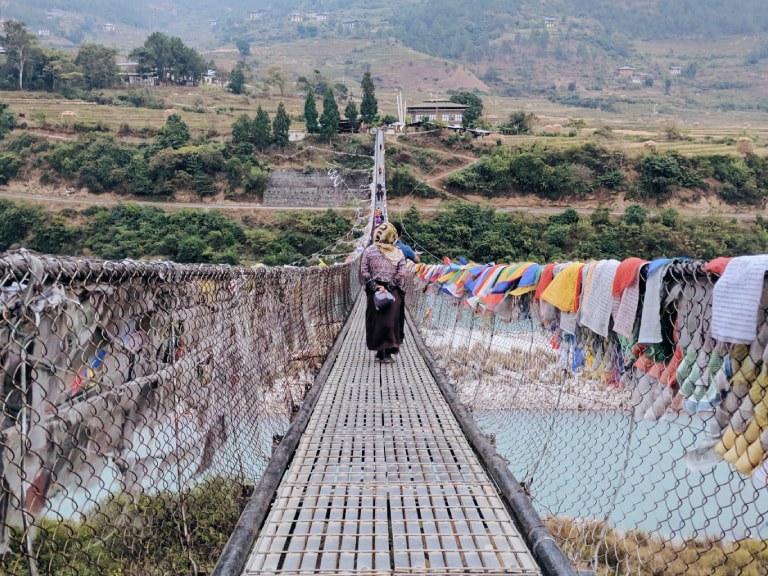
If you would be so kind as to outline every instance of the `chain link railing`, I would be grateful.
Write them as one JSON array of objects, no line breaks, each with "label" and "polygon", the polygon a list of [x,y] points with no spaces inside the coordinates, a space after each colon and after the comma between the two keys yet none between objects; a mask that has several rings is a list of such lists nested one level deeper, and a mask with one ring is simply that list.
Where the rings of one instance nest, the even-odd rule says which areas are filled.
[{"label": "chain link railing", "polygon": [[208,574],[231,532],[243,506],[305,394],[346,319],[360,288],[357,261],[342,266],[276,269],[129,261],[110,262],[72,258],[57,258],[18,251],[0,256],[0,356],[3,392],[0,431],[0,574],[113,575]]},{"label": "chain link railing", "polygon": [[[652,296],[640,274],[639,300],[630,338],[609,330],[604,338],[582,325],[578,314],[565,313],[537,298],[532,290],[495,300],[490,313],[471,291],[446,290],[424,266],[410,272],[406,304],[428,347],[447,372],[462,401],[473,410],[474,419],[505,459],[575,568],[593,574],[688,575],[767,575],[768,567],[768,488],[766,484],[768,429],[768,289],[764,289],[759,311],[757,338],[750,344],[729,344],[711,339],[713,287],[718,278],[699,261],[675,260],[663,267],[658,299],[660,342],[653,345],[638,345],[638,330],[645,299]],[[619,313],[613,302],[606,303],[614,321]],[[462,271],[446,275],[455,279]]]}]

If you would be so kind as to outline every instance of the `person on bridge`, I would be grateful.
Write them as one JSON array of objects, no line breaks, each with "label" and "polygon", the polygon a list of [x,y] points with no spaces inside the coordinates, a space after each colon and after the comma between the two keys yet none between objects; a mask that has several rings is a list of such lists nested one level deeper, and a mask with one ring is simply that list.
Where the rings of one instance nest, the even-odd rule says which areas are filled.
[{"label": "person on bridge", "polygon": [[402,224],[399,222],[394,222],[393,224],[397,231],[398,237],[396,244],[402,251],[406,260],[412,260],[413,262],[418,264],[420,262],[420,258],[410,246],[402,242]]},{"label": "person on bridge", "polygon": [[[395,245],[397,238],[397,229],[390,223],[386,222],[375,228],[374,241],[363,253],[361,260],[361,274],[367,297],[366,322],[366,344],[368,349],[376,352],[376,358],[382,363],[394,363],[392,355],[398,353],[403,339],[403,324],[402,319],[405,290],[405,258],[401,249]],[[377,308],[375,296],[377,292],[388,292],[394,297],[390,304]]]}]

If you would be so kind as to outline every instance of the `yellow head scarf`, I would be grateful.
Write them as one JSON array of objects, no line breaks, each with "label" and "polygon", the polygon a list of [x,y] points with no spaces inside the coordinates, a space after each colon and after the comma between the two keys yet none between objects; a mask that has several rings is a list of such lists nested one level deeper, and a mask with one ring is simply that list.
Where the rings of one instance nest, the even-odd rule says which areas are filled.
[{"label": "yellow head scarf", "polygon": [[391,223],[385,222],[378,226],[374,232],[374,241],[375,245],[386,259],[395,266],[399,265],[400,260],[404,258],[402,250],[394,244],[398,238],[397,230]]}]

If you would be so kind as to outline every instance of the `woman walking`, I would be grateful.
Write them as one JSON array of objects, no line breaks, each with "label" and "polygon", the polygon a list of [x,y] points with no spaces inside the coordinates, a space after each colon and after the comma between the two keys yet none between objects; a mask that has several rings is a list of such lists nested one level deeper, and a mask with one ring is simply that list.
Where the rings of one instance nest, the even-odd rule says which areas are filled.
[{"label": "woman walking", "polygon": [[395,245],[398,236],[395,227],[386,221],[374,230],[374,243],[364,251],[361,260],[361,273],[367,296],[366,325],[366,343],[369,350],[375,350],[377,359],[383,363],[394,363],[392,355],[398,353],[403,334],[403,300],[405,292],[405,258],[401,249]]}]

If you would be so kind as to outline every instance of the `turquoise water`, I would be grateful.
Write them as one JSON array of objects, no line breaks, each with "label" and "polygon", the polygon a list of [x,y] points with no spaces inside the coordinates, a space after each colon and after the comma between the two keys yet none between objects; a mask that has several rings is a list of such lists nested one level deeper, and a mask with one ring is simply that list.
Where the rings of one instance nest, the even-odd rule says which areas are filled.
[{"label": "turquoise water", "polygon": [[519,481],[529,481],[532,500],[542,516],[556,515],[605,520],[619,529],[639,529],[665,538],[720,537],[729,540],[748,538],[768,538],[768,487],[755,488],[751,479],[742,477],[723,462],[708,470],[688,470],[684,460],[685,452],[695,447],[704,436],[706,422],[697,416],[679,415],[658,423],[644,422],[632,423],[628,414],[595,412],[546,412],[508,411],[504,412],[475,412],[475,419],[486,434],[495,434],[497,451],[510,461],[510,468]]}]

